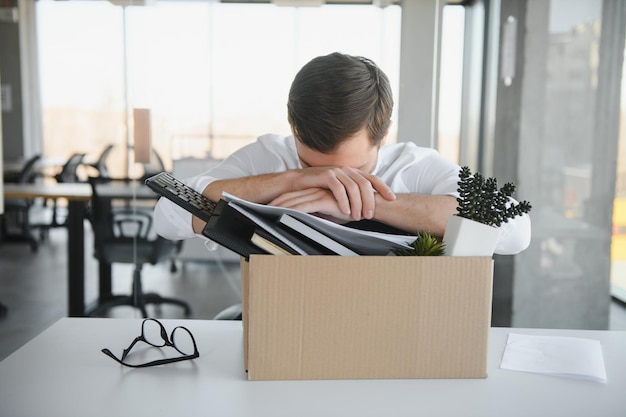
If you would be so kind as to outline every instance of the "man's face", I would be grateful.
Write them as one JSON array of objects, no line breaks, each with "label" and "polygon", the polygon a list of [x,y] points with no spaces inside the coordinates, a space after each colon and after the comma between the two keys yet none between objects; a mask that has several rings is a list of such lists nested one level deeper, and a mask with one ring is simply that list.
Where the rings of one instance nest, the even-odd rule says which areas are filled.
[{"label": "man's face", "polygon": [[366,173],[371,173],[376,167],[378,152],[384,141],[378,146],[372,145],[368,133],[366,129],[362,129],[354,135],[342,142],[336,151],[332,153],[323,153],[313,150],[302,143],[298,140],[295,141],[299,158],[303,168],[324,166],[347,167],[354,168]]}]

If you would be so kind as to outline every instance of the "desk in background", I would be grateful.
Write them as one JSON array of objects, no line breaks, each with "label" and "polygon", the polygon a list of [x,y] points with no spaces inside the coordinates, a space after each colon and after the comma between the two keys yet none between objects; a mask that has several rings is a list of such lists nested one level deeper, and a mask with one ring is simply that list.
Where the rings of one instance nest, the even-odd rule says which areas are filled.
[{"label": "desk in background", "polygon": [[9,184],[4,184],[4,198],[48,198],[52,199],[63,198],[68,199],[68,216],[67,220],[68,236],[67,254],[68,258],[68,316],[83,316],[85,311],[84,299],[85,295],[85,270],[84,223],[86,206],[91,198],[91,189],[89,184],[79,183],[37,184]]},{"label": "desk in background", "polygon": [[[198,359],[153,368],[133,369],[122,367],[99,351],[106,346],[119,355],[140,332],[141,319],[86,319],[67,318],[61,320],[0,363],[0,414],[14,417],[61,416],[169,416],[269,416],[273,417],[322,416],[444,416],[498,416],[582,416],[622,417],[626,415],[626,332],[491,328],[487,379],[408,380],[270,381],[247,381],[243,366],[242,323],[230,321],[162,320],[169,333],[177,325],[187,326],[196,338],[200,354]],[[514,333],[592,338],[601,341],[609,383],[603,383],[498,369],[510,330]]]},{"label": "desk in background", "polygon": [[[87,309],[85,303],[85,254],[84,223],[87,203],[91,200],[92,192],[91,186],[86,183],[72,183],[36,184],[4,184],[4,198],[48,198],[52,199],[63,198],[68,199],[68,219],[67,223],[68,233],[68,316],[73,317],[85,316]],[[103,194],[108,198],[136,199],[153,199],[157,198],[156,194],[146,186],[136,181],[123,184],[102,185]],[[111,294],[111,264],[99,263],[99,300],[106,300]]]}]

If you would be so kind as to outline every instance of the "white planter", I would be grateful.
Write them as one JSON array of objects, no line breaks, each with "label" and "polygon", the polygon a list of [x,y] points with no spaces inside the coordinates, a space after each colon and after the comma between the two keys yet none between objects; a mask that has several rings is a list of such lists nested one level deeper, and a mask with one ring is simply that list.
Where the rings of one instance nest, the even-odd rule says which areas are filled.
[{"label": "white planter", "polygon": [[448,221],[443,239],[445,246],[445,256],[492,256],[495,250],[501,229],[455,215],[451,215]]}]

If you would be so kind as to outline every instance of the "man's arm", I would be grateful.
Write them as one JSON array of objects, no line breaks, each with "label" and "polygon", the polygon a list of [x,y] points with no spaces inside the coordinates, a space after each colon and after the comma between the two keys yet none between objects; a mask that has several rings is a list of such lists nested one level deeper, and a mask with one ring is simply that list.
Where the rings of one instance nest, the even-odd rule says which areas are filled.
[{"label": "man's arm", "polygon": [[[279,195],[289,191],[290,184],[294,179],[295,171],[290,170],[279,173],[267,174],[239,178],[215,180],[204,189],[203,194],[211,200],[216,201],[220,200],[224,191],[243,199],[253,202],[264,204]],[[192,217],[192,226],[195,233],[201,233],[206,223],[195,216]]]},{"label": "man's arm", "polygon": [[[454,196],[444,195],[398,194],[396,199],[392,201],[383,199],[376,195],[376,209],[373,219],[413,234],[423,230],[442,239],[449,216],[456,213],[457,202]],[[327,190],[319,189],[311,189],[299,192],[281,196],[270,204],[318,214],[333,221],[351,221],[340,213],[332,195]],[[494,253],[505,255],[519,253],[529,246],[531,235],[531,224],[529,215],[525,214],[503,223],[500,227],[500,237]]]},{"label": "man's arm", "polygon": [[[204,189],[203,194],[213,201],[219,200],[224,191],[250,201],[265,204],[283,195],[304,190],[315,189],[323,189],[332,196],[336,207],[344,217],[354,220],[359,220],[372,217],[375,211],[376,199],[391,200],[395,199],[395,195],[387,185],[377,177],[352,168],[338,167],[313,167],[301,169],[289,170],[280,173],[266,174],[240,178],[215,180]],[[195,216],[192,220],[193,229],[195,233],[200,233],[206,224]]]},{"label": "man's arm", "polygon": [[440,238],[443,237],[448,219],[451,215],[456,213],[457,203],[455,196],[445,195],[403,194],[397,194],[396,200],[390,201],[380,198],[376,198],[376,207],[374,219],[381,222],[413,234],[420,232],[427,232]]},{"label": "man's arm", "polygon": [[[375,219],[379,221],[409,232],[426,231],[442,239],[449,216],[456,213],[457,202],[455,197],[447,195],[398,194],[396,201],[386,201],[382,199],[377,199]],[[495,250],[495,254],[506,255],[518,254],[529,246],[531,238],[531,221],[528,213],[511,219],[500,226],[500,235]],[[511,198],[512,203],[517,202]]]},{"label": "man's arm", "polygon": [[[447,195],[397,194],[394,200],[385,199],[379,194],[375,193],[375,209],[372,217],[368,217],[413,234],[419,231],[427,231],[436,236],[442,237],[444,232],[448,217],[456,212],[457,202],[455,197]],[[284,194],[269,203],[270,204],[311,213],[316,213],[340,221],[348,221],[355,220],[341,213],[333,195],[327,190],[319,188],[312,188],[295,192]]]},{"label": "man's arm", "polygon": [[291,184],[294,180],[297,172],[293,170],[289,170],[279,173],[265,174],[239,178],[229,179],[219,179],[212,182],[204,189],[203,194],[213,201],[219,201],[223,192],[227,192],[236,196],[252,202],[264,204],[276,197],[276,196],[290,191]]}]

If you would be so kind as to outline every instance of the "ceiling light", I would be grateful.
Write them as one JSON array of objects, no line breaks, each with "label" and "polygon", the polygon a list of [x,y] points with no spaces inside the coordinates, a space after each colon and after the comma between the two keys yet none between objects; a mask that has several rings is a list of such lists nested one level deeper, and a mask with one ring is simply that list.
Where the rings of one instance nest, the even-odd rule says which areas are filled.
[{"label": "ceiling light", "polygon": [[325,0],[272,0],[272,3],[277,6],[284,7],[318,7],[324,5]]}]

